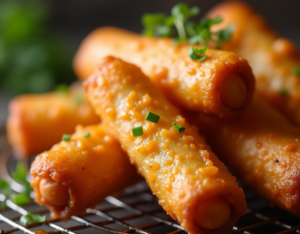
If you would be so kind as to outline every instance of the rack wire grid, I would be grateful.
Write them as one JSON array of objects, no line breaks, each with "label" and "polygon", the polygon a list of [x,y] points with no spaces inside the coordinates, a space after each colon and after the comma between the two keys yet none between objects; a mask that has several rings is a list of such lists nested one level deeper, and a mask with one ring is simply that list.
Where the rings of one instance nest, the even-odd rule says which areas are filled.
[{"label": "rack wire grid", "polygon": [[[122,195],[117,197],[111,196],[107,196],[104,202],[93,209],[87,209],[83,216],[73,216],[66,222],[51,219],[49,211],[44,206],[40,206],[32,201],[27,205],[22,207],[15,204],[10,200],[6,200],[6,208],[0,210],[0,234],[7,234],[11,233],[18,234],[23,233],[34,234],[57,234],[61,233],[74,234],[96,234],[115,233],[170,234],[186,234],[187,232],[177,223],[159,206],[157,198],[153,195],[145,182],[141,182],[134,186],[128,188],[123,191]],[[246,215],[239,219],[231,231],[232,234],[271,234],[300,233],[300,219],[290,213],[283,210],[277,207],[270,207],[266,201],[260,198],[252,191],[245,188],[244,189],[248,206]],[[10,182],[12,189],[16,192],[22,191],[22,186],[12,179],[10,175],[15,169],[17,162],[7,141],[4,129],[0,129],[0,178],[4,178]],[[33,223],[27,226],[22,226],[19,221],[20,217],[30,212],[45,215],[47,219],[45,223]],[[5,199],[4,195],[0,193],[0,202]]]}]

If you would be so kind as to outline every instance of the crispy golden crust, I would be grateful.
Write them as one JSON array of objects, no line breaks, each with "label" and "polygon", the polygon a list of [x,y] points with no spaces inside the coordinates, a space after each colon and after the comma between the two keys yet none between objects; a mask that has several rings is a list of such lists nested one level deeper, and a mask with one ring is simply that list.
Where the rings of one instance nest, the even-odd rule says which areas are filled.
[{"label": "crispy golden crust", "polygon": [[[209,49],[206,53],[209,57],[202,62],[192,61],[188,54],[191,46],[186,44],[181,44],[177,46],[173,45],[172,39],[160,39],[144,37],[124,30],[110,27],[96,29],[84,40],[74,60],[74,68],[77,74],[81,79],[85,79],[93,72],[101,58],[108,55],[112,55],[140,66],[143,71],[164,94],[177,105],[191,110],[217,114],[220,117],[230,117],[237,114],[249,104],[254,90],[254,78],[251,69],[246,61],[241,57],[231,52],[227,52]],[[220,94],[220,90],[224,79],[234,74],[238,74],[245,84],[247,93],[243,105],[238,108],[228,108],[222,101]]]},{"label": "crispy golden crust", "polygon": [[[106,57],[95,72],[85,83],[88,95],[96,111],[103,119],[116,133],[123,147],[128,153],[132,162],[136,165],[139,171],[146,179],[153,193],[157,196],[162,207],[190,233],[227,233],[239,217],[245,213],[246,205],[243,192],[238,186],[234,177],[230,175],[225,166],[219,161],[199,134],[197,129],[186,122],[178,110],[171,105],[141,71],[140,69],[133,65],[111,57]],[[230,204],[231,213],[230,217],[224,225],[217,229],[211,230],[204,230],[196,224],[197,207],[212,198],[221,198]],[[148,110],[160,116],[159,122],[157,124],[144,120]],[[133,138],[132,127],[143,126],[143,136]],[[172,125],[172,121],[182,125],[187,129],[179,134]]]},{"label": "crispy golden crust", "polygon": [[236,172],[243,182],[269,201],[299,216],[300,216],[300,175],[299,171],[300,159],[300,130],[294,127],[270,106],[260,100],[256,99],[244,113],[238,118],[230,120],[220,120],[211,116],[206,116],[202,115],[194,118],[193,122],[199,126],[201,132],[205,137],[215,153]]},{"label": "crispy golden crust", "polygon": [[258,14],[245,3],[233,1],[229,1],[221,4],[211,10],[208,14],[209,17],[222,16],[225,22],[215,28],[224,27],[231,23],[235,25],[233,40],[224,45],[224,49],[235,52],[247,59],[253,70],[256,80],[256,91],[260,96],[271,104],[294,124],[300,126],[300,77],[294,74],[295,67],[300,67],[300,55],[293,43],[287,39],[279,37],[267,24],[264,18]]},{"label": "crispy golden crust", "polygon": [[[119,143],[105,125],[95,125],[87,127],[78,126],[70,141],[63,141],[53,146],[51,150],[45,152],[39,155],[32,164],[30,172],[33,178],[31,184],[34,189],[36,202],[40,204],[44,204],[52,211],[52,217],[64,220],[75,214],[82,214],[88,208],[92,208],[101,202],[107,196],[120,191],[126,187],[136,182],[140,177],[137,175],[136,170],[129,162],[127,155],[121,148]],[[67,188],[70,198],[67,206],[57,206],[50,202],[42,196],[40,189],[40,183],[43,178],[54,180],[56,183],[61,184]],[[89,137],[83,137],[85,132],[90,133]]]},{"label": "crispy golden crust", "polygon": [[59,93],[38,94],[24,95],[14,98],[9,105],[9,115],[7,125],[7,132],[10,143],[15,151],[17,156],[21,158],[31,156],[42,152],[51,148],[56,143],[60,141],[63,134],[69,134],[73,133],[77,124],[87,125],[100,123],[100,119],[94,112],[87,100],[86,95],[83,91],[75,90],[77,91],[71,91],[65,94]]}]

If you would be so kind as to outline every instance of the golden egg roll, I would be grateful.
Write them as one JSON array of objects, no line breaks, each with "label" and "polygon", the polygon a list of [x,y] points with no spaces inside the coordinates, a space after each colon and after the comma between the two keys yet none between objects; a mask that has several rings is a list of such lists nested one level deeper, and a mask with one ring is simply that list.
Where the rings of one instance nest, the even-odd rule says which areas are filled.
[{"label": "golden egg roll", "polygon": [[135,164],[139,172],[147,181],[153,193],[158,197],[160,205],[191,234],[226,233],[230,230],[239,217],[245,213],[246,205],[243,190],[237,186],[236,179],[227,170],[223,163],[213,154],[203,137],[199,135],[197,128],[191,125],[181,116],[179,111],[167,101],[163,95],[140,70],[137,66],[109,56],[102,60],[95,72],[84,84],[90,100],[96,111],[107,125],[113,130],[130,157],[131,162]]},{"label": "golden egg roll", "polygon": [[265,19],[245,3],[238,1],[230,1],[219,4],[208,13],[209,17],[221,16],[224,20],[220,25],[216,26],[215,30],[225,27],[230,24],[234,25],[233,39],[225,43],[223,49],[233,51],[247,59],[253,70],[256,80],[256,91],[262,98],[266,100],[294,124],[300,127],[300,55],[293,43],[287,39],[279,36],[270,28]]},{"label": "golden egg roll", "polygon": [[256,98],[246,111],[237,118],[230,120],[221,120],[213,116],[203,115],[199,115],[190,121],[198,126],[200,131],[219,158],[229,166],[244,183],[270,202],[277,205],[282,208],[295,214],[300,217],[300,172],[299,168],[300,162],[300,130],[289,123],[285,118],[266,102]]},{"label": "golden egg roll", "polygon": [[76,89],[68,91],[65,93],[56,92],[44,94],[31,94],[18,96],[9,103],[9,114],[7,124],[7,133],[9,141],[15,152],[18,158],[22,158],[31,156],[42,152],[51,148],[53,145],[61,140],[63,134],[69,134],[73,133],[77,124],[86,125],[96,124],[100,122],[99,118],[95,113],[88,101],[85,93],[83,90]]},{"label": "golden egg roll", "polygon": [[32,178],[31,185],[35,192],[35,199],[37,203],[45,205],[50,209],[53,218],[57,218],[65,220],[74,215],[80,215],[88,208],[92,208],[101,202],[107,196],[120,191],[126,187],[138,181],[140,177],[137,173],[135,168],[130,163],[127,156],[114,136],[106,126],[102,124],[85,127],[80,125],[76,127],[76,132],[70,136],[69,141],[63,141],[53,146],[51,150],[45,152],[37,156],[32,165],[30,171]]},{"label": "golden egg roll", "polygon": [[74,70],[81,79],[84,79],[91,75],[101,58],[110,55],[117,57],[141,67],[143,71],[160,90],[171,100],[177,105],[193,111],[211,113],[215,114],[222,118],[234,116],[243,110],[250,102],[254,89],[254,78],[251,69],[245,59],[233,53],[210,49],[205,53],[208,57],[203,62],[193,61],[188,55],[191,45],[182,43],[176,46],[173,43],[173,39],[163,38],[152,38],[146,37],[121,29],[109,27],[97,29],[88,35],[81,45],[74,59]]}]

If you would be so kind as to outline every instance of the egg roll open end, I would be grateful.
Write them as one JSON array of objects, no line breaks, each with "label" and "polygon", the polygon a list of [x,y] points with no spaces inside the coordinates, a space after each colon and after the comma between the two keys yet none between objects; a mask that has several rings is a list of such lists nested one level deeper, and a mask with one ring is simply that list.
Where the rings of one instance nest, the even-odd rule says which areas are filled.
[{"label": "egg roll open end", "polygon": [[237,109],[243,106],[243,105],[246,101],[247,97],[247,87],[243,79],[240,75],[233,73],[232,73],[223,79],[221,86],[220,93],[221,100],[224,106],[231,109]]},{"label": "egg roll open end", "polygon": [[231,211],[230,204],[227,202],[222,198],[213,198],[204,202],[199,206],[196,215],[194,222],[195,221],[197,225],[204,229],[211,230],[213,230],[219,228],[225,224],[228,220],[230,217]]},{"label": "egg roll open end", "polygon": [[40,182],[39,188],[40,190],[41,196],[48,202],[54,205],[59,206],[64,206],[68,205],[69,200],[70,196],[69,195],[68,188],[63,185],[60,183],[55,182],[53,179],[49,178],[42,178]]}]

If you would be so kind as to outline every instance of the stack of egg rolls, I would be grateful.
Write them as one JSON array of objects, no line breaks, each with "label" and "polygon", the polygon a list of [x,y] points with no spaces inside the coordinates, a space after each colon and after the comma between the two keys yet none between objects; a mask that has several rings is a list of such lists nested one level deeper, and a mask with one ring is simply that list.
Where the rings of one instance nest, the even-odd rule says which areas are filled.
[{"label": "stack of egg rolls", "polygon": [[224,162],[228,165],[243,182],[271,203],[276,205],[295,214],[300,217],[300,199],[299,195],[300,189],[300,129],[293,126],[281,115],[267,103],[256,97],[249,108],[238,117],[230,120],[221,120],[213,116],[203,115],[190,115],[190,121],[199,127],[200,131],[203,135],[212,149],[220,158]]},{"label": "stack of egg rolls", "polygon": [[[223,163],[218,160],[196,128],[191,125],[181,116],[180,111],[170,104],[163,95],[136,66],[112,57],[106,57],[101,62],[95,72],[84,84],[90,100],[96,111],[107,125],[114,131],[122,146],[127,152],[132,162],[136,165],[139,172],[147,181],[153,193],[158,197],[160,205],[191,234],[202,233],[227,233],[239,217],[245,213],[246,209],[245,197],[243,192],[238,186],[235,179],[227,170]],[[147,121],[145,118],[149,112],[159,116],[158,122]],[[140,126],[143,130],[143,134],[135,137],[132,132],[132,128]],[[177,132],[173,123],[186,129],[182,132]]]},{"label": "stack of egg rolls", "polygon": [[251,66],[256,79],[256,92],[262,99],[266,100],[294,124],[300,127],[300,73],[300,54],[296,47],[291,41],[276,34],[268,25],[265,19],[245,3],[238,1],[227,1],[217,6],[210,11],[207,16],[210,17],[222,16],[223,22],[215,26],[215,31],[226,26],[233,23],[234,27],[232,40],[224,44],[223,49],[236,52],[245,58]]},{"label": "stack of egg rolls", "polygon": [[[264,22],[256,16],[247,33],[245,29],[236,31],[232,42],[224,47],[234,51],[248,59],[257,77],[258,88],[257,97],[252,104],[251,100],[254,90],[254,79],[251,69],[245,59],[231,52],[218,51],[211,49],[207,51],[208,58],[202,62],[192,61],[188,56],[189,45],[183,43],[175,47],[169,39],[144,38],[135,34],[115,28],[104,28],[96,30],[85,39],[74,60],[74,68],[80,78],[84,79],[93,74],[85,84],[90,99],[96,111],[105,122],[101,125],[77,128],[70,141],[62,141],[46,152],[39,155],[32,166],[31,171],[37,201],[48,206],[55,218],[66,219],[75,214],[82,214],[86,208],[96,206],[105,196],[119,191],[138,180],[137,170],[145,179],[165,210],[190,233],[227,233],[239,217],[245,213],[245,201],[243,193],[225,167],[214,154],[196,129],[184,119],[185,110],[203,113],[186,115],[187,119],[198,127],[215,153],[235,171],[245,183],[271,202],[299,216],[299,147],[300,131],[291,125],[268,104],[263,99],[267,100],[290,119],[295,124],[298,119],[290,114],[296,112],[294,104],[298,102],[296,92],[289,83],[296,77],[280,76],[274,83],[284,83],[285,95],[277,95],[275,87],[267,76],[271,74],[261,68],[268,66],[257,62],[253,66],[252,57],[269,54],[272,61],[269,70],[273,71],[276,64],[283,70],[287,68],[275,63],[277,54],[281,53],[287,56],[286,62],[290,68],[297,65],[298,58],[291,43],[284,39],[275,39],[276,35],[269,31],[261,42],[254,43],[253,35],[261,35]],[[146,122],[145,117],[149,111],[160,115],[159,123]],[[113,57],[107,57],[98,65],[102,58],[110,54],[138,65],[154,84],[135,66]],[[133,137],[131,129],[142,125],[143,136]],[[247,48],[253,42],[257,55],[252,56]],[[178,133],[172,123],[184,126],[185,131]],[[268,46],[273,39],[275,50],[271,53]],[[99,169],[105,162],[107,166],[102,173]],[[252,16],[251,10],[244,10],[245,15]],[[72,117],[77,118],[80,112],[73,111]],[[181,108],[182,112],[174,107],[170,102]],[[228,3],[228,5],[239,6],[239,3]],[[251,39],[240,39],[249,34]],[[128,156],[136,169],[129,164]],[[53,130],[63,125],[53,125]],[[53,118],[49,121],[55,123],[57,119]],[[116,168],[122,168],[114,174]],[[275,74],[285,74],[281,71]],[[96,186],[100,183],[106,186]]]}]

